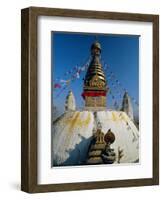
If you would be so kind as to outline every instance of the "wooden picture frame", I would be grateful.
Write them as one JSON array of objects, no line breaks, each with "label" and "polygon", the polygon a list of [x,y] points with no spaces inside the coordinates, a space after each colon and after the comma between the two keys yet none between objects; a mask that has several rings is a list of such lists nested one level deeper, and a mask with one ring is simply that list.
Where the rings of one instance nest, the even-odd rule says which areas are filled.
[{"label": "wooden picture frame", "polygon": [[[65,191],[72,190],[95,189],[138,186],[159,185],[159,15],[143,14],[139,14],[108,12],[81,10],[75,10],[52,8],[29,7],[21,10],[21,50],[22,48],[21,57],[21,190],[30,193],[44,192]],[[37,119],[38,115],[37,104],[37,66],[37,20],[39,16],[52,16],[69,17],[90,19],[119,20],[129,21],[150,22],[153,24],[153,151],[153,177],[151,178],[134,179],[124,180],[103,181],[89,182],[78,182],[76,179],[76,183],[50,184],[42,185],[37,184],[37,178],[38,174],[37,169],[37,137],[38,139],[37,130]]]}]

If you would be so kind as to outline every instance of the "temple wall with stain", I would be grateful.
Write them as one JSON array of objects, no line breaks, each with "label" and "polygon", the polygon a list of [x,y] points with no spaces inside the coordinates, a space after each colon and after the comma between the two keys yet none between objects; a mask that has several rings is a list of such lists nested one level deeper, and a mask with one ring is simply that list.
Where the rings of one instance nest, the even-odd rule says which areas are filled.
[{"label": "temple wall with stain", "polygon": [[[101,128],[104,133],[108,133],[107,132],[110,128],[114,134],[116,139],[112,146],[115,150],[116,155],[118,155],[119,148],[123,150],[124,155],[121,159],[120,163],[133,163],[139,160],[139,135],[138,130],[131,119],[127,115],[125,112],[119,111],[96,111],[96,118],[93,111],[73,111],[71,112],[66,112],[60,119],[53,123],[52,132],[52,137],[53,141],[52,143],[53,161],[53,165],[57,166],[60,165],[62,166],[67,165],[84,165],[88,155],[88,151],[90,143],[92,139],[94,129],[97,128],[95,124],[99,123],[101,124]],[[118,163],[118,157],[116,157],[115,163]]]}]

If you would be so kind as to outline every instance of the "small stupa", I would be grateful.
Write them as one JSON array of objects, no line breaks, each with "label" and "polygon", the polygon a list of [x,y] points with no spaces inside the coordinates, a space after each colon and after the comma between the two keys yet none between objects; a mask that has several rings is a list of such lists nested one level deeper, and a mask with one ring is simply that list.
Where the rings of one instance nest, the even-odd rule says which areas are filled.
[{"label": "small stupa", "polygon": [[116,155],[114,151],[115,150],[111,148],[111,144],[115,141],[115,137],[114,133],[112,133],[110,129],[109,129],[107,133],[105,134],[100,130],[102,129],[97,129],[97,130],[93,136],[93,137],[89,150],[87,164],[113,164],[116,159]]},{"label": "small stupa", "polygon": [[76,105],[75,98],[72,91],[69,91],[69,92],[66,98],[65,105],[65,111],[72,111],[76,110]]},{"label": "small stupa", "polygon": [[101,155],[103,150],[105,149],[106,144],[104,140],[104,133],[99,129],[97,129],[97,130],[93,136],[93,137],[89,150],[87,164],[102,164],[103,162]]},{"label": "small stupa", "polygon": [[123,97],[122,106],[121,110],[125,112],[130,118],[132,120],[134,120],[133,109],[132,105],[131,100],[127,92],[125,92]]}]

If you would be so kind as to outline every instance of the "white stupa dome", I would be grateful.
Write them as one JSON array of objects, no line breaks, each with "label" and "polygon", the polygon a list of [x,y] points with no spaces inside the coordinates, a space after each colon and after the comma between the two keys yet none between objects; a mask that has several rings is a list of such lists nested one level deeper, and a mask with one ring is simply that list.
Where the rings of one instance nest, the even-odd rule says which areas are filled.
[{"label": "white stupa dome", "polygon": [[[123,150],[123,156],[120,161],[120,163],[133,163],[139,161],[139,135],[138,130],[132,121],[125,112],[121,111],[111,111],[105,110],[107,111],[99,111],[95,112],[91,111],[70,111],[65,113],[53,122],[52,133],[52,157],[54,165],[75,165],[84,164],[87,157],[89,146],[92,139],[93,131],[97,128],[97,124],[100,123],[102,131],[106,133],[110,128],[115,135],[115,142],[111,146],[114,150],[117,155],[119,150],[119,149]],[[118,163],[118,159],[117,157],[115,163]]]}]

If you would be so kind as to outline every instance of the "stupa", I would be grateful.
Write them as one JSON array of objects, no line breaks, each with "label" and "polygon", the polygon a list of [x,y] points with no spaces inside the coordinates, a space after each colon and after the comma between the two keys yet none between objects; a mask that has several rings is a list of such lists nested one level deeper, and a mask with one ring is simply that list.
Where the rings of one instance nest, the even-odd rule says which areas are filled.
[{"label": "stupa", "polygon": [[114,151],[115,150],[111,148],[111,144],[115,141],[115,137],[114,133],[111,132],[111,130],[110,128],[106,134],[105,134],[100,130],[102,129],[97,129],[97,130],[93,136],[89,150],[87,162],[87,164],[110,164],[114,163],[115,159],[116,159],[116,155]]},{"label": "stupa", "polygon": [[86,74],[84,81],[84,86],[83,90],[84,90],[82,95],[85,101],[85,108],[105,108],[106,106],[106,101],[107,85],[105,75],[103,71],[102,66],[100,62],[101,47],[100,43],[96,42],[94,43],[93,43],[91,47],[91,51],[92,59]]},{"label": "stupa", "polygon": [[129,119],[134,120],[133,110],[131,100],[127,92],[125,92],[123,97],[122,106],[121,110],[125,112],[126,112],[126,114],[131,118]]},{"label": "stupa", "polygon": [[[92,59],[85,76],[82,95],[85,101],[85,105],[83,110],[78,110],[73,106],[66,106],[65,113],[52,122],[52,166],[72,166],[76,165],[99,164],[105,164],[103,163],[111,164],[132,163],[139,162],[139,133],[137,128],[129,115],[129,112],[123,111],[109,110],[106,105],[108,84],[100,62],[100,56],[102,51],[100,43],[96,41],[91,47],[91,51]],[[100,133],[100,136],[106,139],[106,140],[94,140],[94,133],[96,132]],[[105,138],[112,138],[114,133],[115,140],[111,145],[106,143],[107,139]],[[70,101],[67,98],[66,103],[71,102],[75,102],[75,97],[73,96]],[[91,162],[91,156],[94,157],[95,162]],[[99,131],[98,123],[100,126],[100,132]],[[111,133],[107,133],[110,129]],[[69,105],[74,105],[70,103]],[[92,146],[96,144],[99,145]],[[101,149],[97,148],[101,147]]]},{"label": "stupa", "polygon": [[69,91],[69,92],[66,98],[65,105],[65,111],[71,111],[76,110],[76,104],[74,95],[72,91]]},{"label": "stupa", "polygon": [[93,135],[93,140],[92,138],[91,144],[89,150],[87,162],[87,164],[101,164],[103,163],[102,156],[102,152],[105,148],[106,144],[104,140],[104,134],[100,129],[96,129],[98,130],[95,133],[95,135]]}]

